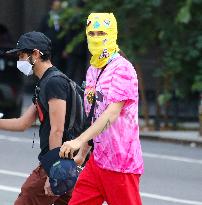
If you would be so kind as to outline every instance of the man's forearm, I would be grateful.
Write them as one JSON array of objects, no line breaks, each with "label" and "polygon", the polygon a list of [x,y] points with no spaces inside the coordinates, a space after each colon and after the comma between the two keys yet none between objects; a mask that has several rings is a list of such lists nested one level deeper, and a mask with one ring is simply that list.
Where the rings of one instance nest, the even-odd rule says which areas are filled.
[{"label": "man's forearm", "polygon": [[34,104],[30,105],[26,112],[19,118],[7,119],[0,119],[0,129],[11,131],[23,131],[31,126],[32,124],[36,119],[36,109]]},{"label": "man's forearm", "polygon": [[[78,137],[78,140],[80,140],[84,143],[85,143],[92,139],[101,133],[109,127],[118,117],[120,113],[121,109],[123,105],[123,103],[120,103],[119,105],[118,103],[114,110],[114,106],[112,109],[110,108],[104,111],[96,121],[83,133]],[[116,108],[117,106],[117,110]]]},{"label": "man's forearm", "polygon": [[87,158],[86,157],[89,152],[91,148],[92,147],[87,144],[89,143],[85,143],[79,150],[78,155],[82,156],[83,158]]},{"label": "man's forearm", "polygon": [[14,131],[23,131],[25,130],[25,126],[23,125],[22,124],[19,118],[14,118],[12,119],[0,119],[0,128],[1,130]]},{"label": "man's forearm", "polygon": [[107,128],[110,124],[109,117],[111,116],[107,115],[103,115],[105,114],[103,112],[102,116],[99,117],[87,130],[78,137],[78,140],[80,140],[84,143],[85,143],[92,139],[98,135]]},{"label": "man's forearm", "polygon": [[49,149],[51,150],[57,147],[61,147],[62,143],[63,131],[50,131],[49,142]]}]

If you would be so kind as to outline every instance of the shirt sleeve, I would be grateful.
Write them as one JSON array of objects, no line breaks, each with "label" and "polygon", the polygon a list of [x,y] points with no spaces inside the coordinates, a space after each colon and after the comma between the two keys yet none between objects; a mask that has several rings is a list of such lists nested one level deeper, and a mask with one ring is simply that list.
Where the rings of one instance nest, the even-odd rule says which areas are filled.
[{"label": "shirt sleeve", "polygon": [[69,85],[66,79],[63,78],[59,76],[54,76],[56,77],[53,77],[47,82],[45,90],[45,94],[47,102],[52,99],[56,98],[57,99],[66,100],[70,99],[70,90]]},{"label": "shirt sleeve", "polygon": [[136,73],[134,67],[131,65],[125,65],[121,66],[122,65],[118,66],[113,74],[112,80],[111,83],[108,94],[108,104],[113,103],[129,100],[132,100],[137,101],[138,97],[138,81]]}]

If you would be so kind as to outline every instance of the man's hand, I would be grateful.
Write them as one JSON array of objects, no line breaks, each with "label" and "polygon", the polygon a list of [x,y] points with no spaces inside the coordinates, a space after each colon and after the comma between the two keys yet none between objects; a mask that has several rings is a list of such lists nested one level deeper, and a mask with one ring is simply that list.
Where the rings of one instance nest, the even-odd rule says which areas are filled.
[{"label": "man's hand", "polygon": [[60,149],[60,154],[59,152],[60,157],[65,158],[65,157],[67,158],[71,158],[72,160],[73,156],[73,153],[80,148],[81,148],[82,144],[83,145],[81,141],[81,140],[78,139],[80,138],[76,138],[76,139],[69,141],[64,142]]},{"label": "man's hand", "polygon": [[55,196],[52,192],[49,181],[49,177],[47,177],[44,187],[45,193],[45,195],[51,196]]}]

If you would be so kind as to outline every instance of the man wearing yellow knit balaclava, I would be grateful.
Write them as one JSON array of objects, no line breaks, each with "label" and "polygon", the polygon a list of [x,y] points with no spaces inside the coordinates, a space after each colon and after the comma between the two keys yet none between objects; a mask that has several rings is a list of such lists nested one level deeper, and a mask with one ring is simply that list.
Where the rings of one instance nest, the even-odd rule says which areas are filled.
[{"label": "man wearing yellow knit balaclava", "polygon": [[78,154],[74,158],[82,164],[89,149],[88,143],[93,141],[93,151],[91,155],[79,177],[74,189],[69,205],[101,205],[105,201],[110,205],[142,205],[139,189],[140,176],[144,171],[144,167],[141,146],[139,136],[138,111],[138,82],[136,72],[131,63],[120,54],[117,42],[117,23],[113,13],[91,13],[87,19],[86,32],[88,43],[88,48],[92,56],[90,60],[90,66],[87,72],[86,78],[85,99],[84,98],[86,112],[92,123],[88,129],[75,139],[64,143],[60,150],[60,156],[63,157],[73,156],[74,151],[79,150]]},{"label": "man wearing yellow knit balaclava", "polygon": [[[117,43],[116,44],[117,38],[117,23],[115,18],[113,14],[112,13],[104,14],[106,13],[102,13],[96,14],[98,13],[93,13],[89,15],[87,22],[86,35],[87,35],[88,47],[89,50],[92,55],[90,62],[91,65],[97,68],[101,68],[105,66],[108,62],[111,56],[115,53],[119,51],[119,49]],[[105,35],[93,35],[92,36],[93,32],[97,32],[100,31]]]}]

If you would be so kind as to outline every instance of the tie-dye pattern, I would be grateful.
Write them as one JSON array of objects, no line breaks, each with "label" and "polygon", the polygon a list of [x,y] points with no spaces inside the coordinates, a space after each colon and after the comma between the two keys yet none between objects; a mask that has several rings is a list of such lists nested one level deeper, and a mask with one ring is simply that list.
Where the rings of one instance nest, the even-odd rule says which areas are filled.
[{"label": "tie-dye pattern", "polygon": [[85,109],[88,114],[90,110],[92,101],[89,96],[96,92],[95,118],[99,117],[107,107],[109,104],[122,101],[126,101],[125,102],[119,117],[113,124],[94,139],[94,158],[98,166],[105,169],[126,173],[142,174],[144,170],[141,147],[139,137],[138,114],[138,82],[136,73],[131,63],[121,56],[118,56],[106,67],[99,80],[95,90],[95,85],[98,74],[99,76],[100,69],[96,69],[91,66],[88,70],[86,78],[85,100]]}]

